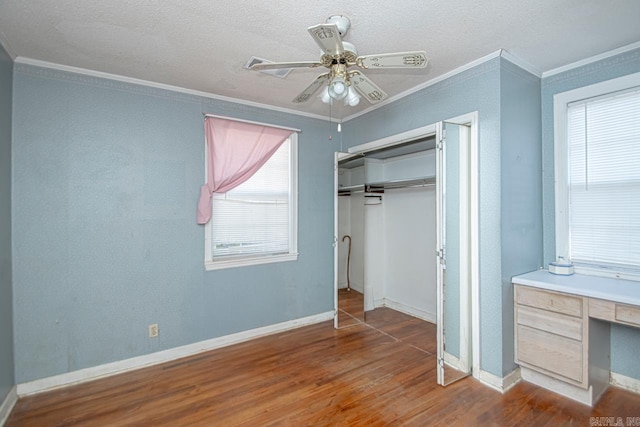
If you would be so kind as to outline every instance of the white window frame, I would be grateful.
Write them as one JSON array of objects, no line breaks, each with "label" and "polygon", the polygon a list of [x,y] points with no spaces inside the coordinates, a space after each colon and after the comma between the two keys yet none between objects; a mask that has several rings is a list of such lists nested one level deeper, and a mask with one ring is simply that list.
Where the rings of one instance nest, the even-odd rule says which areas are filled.
[{"label": "white window frame", "polygon": [[[555,224],[556,256],[569,260],[570,248],[570,225],[568,173],[568,126],[567,111],[570,103],[625,90],[640,86],[640,72],[579,88],[554,95],[554,159],[555,181]],[[575,265],[575,272],[590,275],[640,281],[640,273],[625,271],[618,271],[606,268],[591,267]]]},{"label": "white window frame", "polygon": [[[249,255],[226,256],[217,259],[213,257],[211,245],[211,220],[205,226],[205,255],[204,264],[207,271],[238,267],[242,267],[281,262],[296,261],[298,257],[298,247],[297,243],[298,231],[298,132],[293,132],[288,139],[290,142],[290,170],[289,207],[290,211],[289,232],[289,248],[288,253],[281,254]],[[207,166],[206,162],[207,154],[207,149],[205,144],[205,180],[207,173]],[[215,208],[212,213],[215,215]]]}]

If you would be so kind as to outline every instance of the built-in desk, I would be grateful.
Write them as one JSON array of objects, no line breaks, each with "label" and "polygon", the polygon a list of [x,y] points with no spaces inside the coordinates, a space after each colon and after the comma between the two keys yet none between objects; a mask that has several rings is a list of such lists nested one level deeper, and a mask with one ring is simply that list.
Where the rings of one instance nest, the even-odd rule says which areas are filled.
[{"label": "built-in desk", "polygon": [[540,270],[513,277],[514,289],[515,362],[520,365],[523,379],[592,406],[609,385],[610,375],[610,323],[618,323],[640,328],[640,282],[575,274],[570,276],[553,275],[546,270]]}]

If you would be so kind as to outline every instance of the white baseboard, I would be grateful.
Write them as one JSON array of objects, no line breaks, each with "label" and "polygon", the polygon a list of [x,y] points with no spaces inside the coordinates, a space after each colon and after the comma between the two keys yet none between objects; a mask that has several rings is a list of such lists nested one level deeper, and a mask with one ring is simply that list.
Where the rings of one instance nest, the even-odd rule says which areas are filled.
[{"label": "white baseboard", "polygon": [[355,290],[360,293],[364,294],[364,284],[363,284],[356,282],[351,281],[350,285],[351,289]]},{"label": "white baseboard", "polygon": [[261,337],[333,319],[335,314],[333,310],[327,312],[263,327],[224,336],[132,358],[70,372],[17,385],[17,395],[21,397],[89,381],[170,361]]},{"label": "white baseboard", "polygon": [[638,379],[622,375],[622,374],[611,372],[610,375],[610,384],[617,387],[625,389],[625,390],[640,394],[640,379]]},{"label": "white baseboard", "polygon": [[[390,308],[395,310],[421,319],[431,323],[436,323],[436,317],[435,313],[430,313],[425,310],[421,309],[402,303],[392,300],[388,298],[383,298],[383,306]],[[378,307],[377,302],[378,304],[379,299],[376,303],[376,307]]]},{"label": "white baseboard", "polygon": [[9,417],[10,414],[17,401],[18,397],[17,392],[17,387],[13,386],[9,392],[0,406],[0,426],[4,426]]},{"label": "white baseboard", "polygon": [[516,369],[504,377],[499,377],[493,374],[486,371],[480,370],[479,373],[476,377],[479,381],[491,388],[501,393],[505,393],[510,389],[522,379],[520,367]]}]

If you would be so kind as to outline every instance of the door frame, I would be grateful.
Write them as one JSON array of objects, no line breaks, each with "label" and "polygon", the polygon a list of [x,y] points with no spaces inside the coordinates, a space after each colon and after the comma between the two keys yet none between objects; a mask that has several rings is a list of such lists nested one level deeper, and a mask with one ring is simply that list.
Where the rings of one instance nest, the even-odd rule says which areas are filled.
[{"label": "door frame", "polygon": [[[437,222],[437,347],[437,383],[446,387],[444,374],[445,364],[461,372],[470,374],[474,371],[473,366],[473,356],[470,352],[470,348],[474,348],[471,334],[474,329],[470,321],[472,316],[471,295],[471,280],[472,276],[471,257],[471,246],[475,241],[471,238],[470,225],[472,214],[470,196],[471,189],[470,174],[471,122],[465,121],[466,117],[458,117],[451,120],[442,121],[437,124],[437,145],[436,169],[437,195],[436,200],[437,210],[436,214]],[[456,125],[469,130],[458,140],[458,161],[460,165],[458,178],[459,188],[458,200],[459,204],[459,263],[460,280],[459,285],[459,356],[457,357],[445,351],[446,334],[445,329],[451,330],[450,326],[445,324],[445,312],[446,286],[445,279],[447,259],[447,240],[445,231],[447,227],[447,206],[445,202],[445,193],[447,186],[446,164],[447,160],[448,136],[445,131],[447,125]]]},{"label": "door frame", "polygon": [[[479,265],[479,166],[478,111],[468,113],[444,120],[451,123],[470,125],[469,163],[468,179],[469,185],[469,203],[468,210],[470,219],[469,224],[469,272],[471,292],[470,302],[471,312],[470,332],[472,349],[471,360],[472,377],[479,378],[480,370],[480,338]],[[435,135],[438,122],[430,125],[424,126],[376,140],[354,146],[346,150],[350,154],[358,154],[403,143],[415,139]],[[338,181],[337,170],[338,154],[336,154],[334,164],[334,302],[336,317],[334,324],[337,328],[337,314],[338,310],[337,293],[338,270],[337,259],[337,242],[338,208],[337,201]]]},{"label": "door frame", "polygon": [[[466,311],[461,308],[461,325],[466,327],[462,327],[460,333],[461,341],[460,346],[461,354],[469,354],[468,345],[471,345],[471,361],[461,361],[461,370],[467,371],[470,367],[473,377],[479,378],[480,372],[480,334],[479,267],[479,156],[478,123],[478,111],[450,118],[438,123],[441,128],[443,122],[469,126],[470,130],[468,151],[460,155],[466,155],[468,169],[462,183],[469,186],[465,189],[468,196],[466,206],[469,221],[467,231],[469,250],[466,254],[468,262],[460,262],[467,271],[469,291],[461,294],[460,303],[461,307],[467,307]],[[441,230],[437,230],[438,236]],[[439,299],[438,304],[443,303]],[[467,349],[463,350],[466,344]]]}]

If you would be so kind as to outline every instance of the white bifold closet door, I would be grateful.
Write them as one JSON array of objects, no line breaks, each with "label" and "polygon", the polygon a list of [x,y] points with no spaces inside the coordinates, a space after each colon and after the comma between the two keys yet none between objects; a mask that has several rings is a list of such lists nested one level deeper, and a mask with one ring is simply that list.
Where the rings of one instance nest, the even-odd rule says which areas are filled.
[{"label": "white bifold closet door", "polygon": [[470,314],[469,233],[469,156],[470,128],[465,125],[443,122],[437,126],[438,152],[436,164],[437,200],[437,224],[438,292],[437,323],[438,339],[437,358],[438,362],[437,373],[438,384],[447,385],[470,374],[471,370],[471,351],[469,331]]}]

